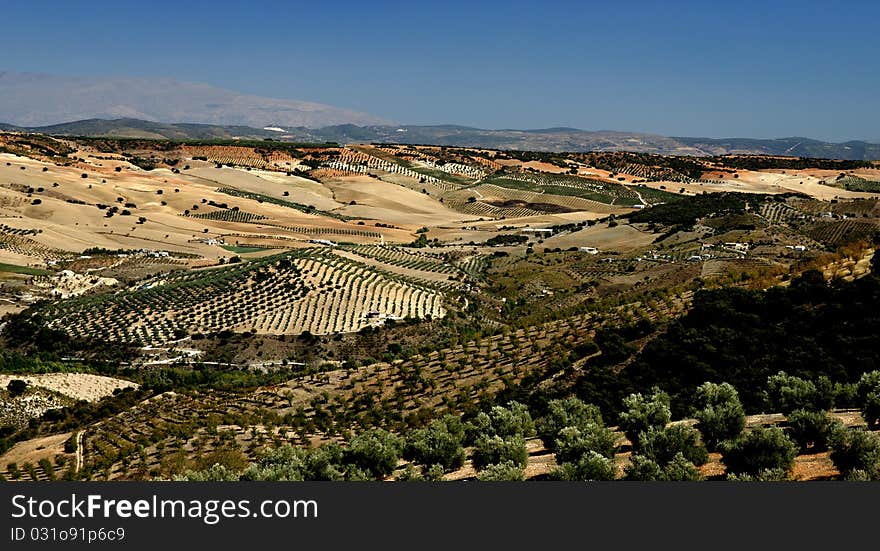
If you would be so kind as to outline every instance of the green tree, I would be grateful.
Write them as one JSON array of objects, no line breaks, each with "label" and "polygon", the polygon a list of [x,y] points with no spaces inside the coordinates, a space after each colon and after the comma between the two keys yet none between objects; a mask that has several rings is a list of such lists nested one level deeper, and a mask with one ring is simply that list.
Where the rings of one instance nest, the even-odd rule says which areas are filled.
[{"label": "green tree", "polygon": [[613,459],[617,446],[618,437],[615,433],[606,427],[592,423],[581,427],[566,427],[561,430],[557,438],[556,457],[558,463],[574,462],[590,451],[598,453],[606,458]]},{"label": "green tree", "polygon": [[483,469],[490,465],[499,464],[509,461],[524,468],[527,461],[527,453],[525,440],[521,434],[504,437],[497,435],[480,435],[475,442],[472,458],[474,466],[478,469]]},{"label": "green tree", "polygon": [[739,474],[744,473],[755,475],[767,469],[782,469],[786,471],[790,470],[797,452],[797,446],[778,426],[769,428],[757,428],[750,431],[736,440],[724,442],[721,447],[722,455],[722,461],[726,466],[729,473]]},{"label": "green tree", "polygon": [[742,473],[738,474],[732,473],[727,475],[727,481],[750,482],[773,482],[789,480],[788,471],[785,469],[765,469],[755,474]]},{"label": "green tree", "polygon": [[799,409],[815,410],[821,408],[821,400],[816,386],[812,381],[789,375],[781,371],[775,375],[768,377],[766,394],[770,409],[775,412],[780,412],[787,415],[793,411]]},{"label": "green tree", "polygon": [[511,461],[504,462],[487,466],[484,470],[479,473],[478,478],[481,481],[522,481],[524,477],[523,467]]},{"label": "green tree", "polygon": [[287,445],[265,451],[257,462],[249,466],[241,475],[241,480],[260,481],[298,481],[321,480],[343,480],[346,476],[345,468],[343,464],[343,450],[338,444],[326,444],[313,449],[295,447]]},{"label": "green tree", "polygon": [[624,469],[625,474],[624,479],[630,481],[656,481],[663,480],[663,470],[659,464],[654,460],[640,454],[632,454],[630,457],[630,463]]},{"label": "green tree", "polygon": [[679,452],[672,459],[664,468],[663,473],[663,480],[670,481],[694,481],[701,480],[702,476],[694,463],[687,459],[683,454]]},{"label": "green tree", "polygon": [[695,415],[698,422],[697,428],[701,431],[703,441],[708,449],[714,451],[722,441],[734,439],[740,435],[745,426],[746,417],[736,389],[728,383],[719,384],[708,382],[697,388],[696,399],[699,408]]},{"label": "green tree", "polygon": [[679,454],[683,455],[687,460],[696,465],[704,465],[708,460],[708,452],[700,441],[699,433],[695,428],[683,425],[675,425],[661,428],[652,427],[640,434],[636,448],[639,453],[655,461],[662,466],[666,466]]},{"label": "green tree", "polygon": [[512,400],[506,407],[498,406],[493,406],[489,412],[480,412],[470,424],[469,431],[474,442],[480,435],[505,437],[517,435],[527,437],[535,435],[535,425],[526,406]]},{"label": "green tree", "polygon": [[447,472],[460,468],[465,463],[465,454],[463,446],[464,436],[464,428],[460,418],[448,414],[441,419],[431,421],[426,428],[413,430],[408,434],[404,453],[404,457],[427,467],[434,465],[439,465]]},{"label": "green tree", "polygon": [[398,464],[403,447],[403,440],[397,436],[383,429],[371,429],[354,437],[349,444],[344,454],[345,462],[361,470],[370,478],[382,478],[390,474]]},{"label": "green tree", "polygon": [[657,428],[663,428],[671,419],[670,399],[668,395],[655,386],[647,397],[639,393],[628,395],[623,401],[626,410],[620,414],[620,427],[626,436],[635,447],[638,443],[638,436],[652,427]]},{"label": "green tree", "polygon": [[27,389],[28,385],[26,381],[19,379],[11,379],[7,385],[7,390],[11,398],[17,397],[23,394]]},{"label": "green tree", "polygon": [[591,404],[587,404],[575,397],[552,400],[548,403],[547,413],[536,421],[537,433],[548,449],[554,452],[556,445],[556,440],[561,430],[566,427],[574,427],[582,429],[589,425],[603,425],[602,417],[598,407]]},{"label": "green tree", "polygon": [[799,446],[802,451],[809,449],[818,452],[826,450],[832,438],[839,430],[843,429],[843,423],[836,419],[832,418],[824,411],[811,411],[800,409],[792,412],[786,417],[790,435]]},{"label": "green tree", "polygon": [[857,386],[858,402],[864,418],[869,427],[876,425],[880,422],[880,371],[872,371],[862,375]]},{"label": "green tree", "polygon": [[880,480],[880,438],[877,434],[860,429],[849,429],[838,432],[832,440],[830,457],[836,467],[844,477],[850,478],[853,474],[858,474],[857,478],[862,478],[870,480]]},{"label": "green tree", "polygon": [[561,464],[550,473],[552,478],[556,480],[571,481],[599,481],[612,480],[616,479],[617,469],[614,459],[610,459],[594,451],[589,451],[576,462],[569,462]]}]

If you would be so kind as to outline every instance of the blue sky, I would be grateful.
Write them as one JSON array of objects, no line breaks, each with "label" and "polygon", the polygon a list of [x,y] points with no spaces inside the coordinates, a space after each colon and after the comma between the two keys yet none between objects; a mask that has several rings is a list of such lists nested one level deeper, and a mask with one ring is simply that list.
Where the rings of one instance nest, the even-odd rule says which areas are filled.
[{"label": "blue sky", "polygon": [[451,123],[488,128],[541,128],[558,126],[652,132],[669,135],[775,137],[798,135],[833,140],[861,139],[880,140],[880,2],[745,2],[404,2],[184,2],[140,1],[41,2],[2,2],[5,23],[0,38],[0,69],[73,75],[159,76],[206,83],[247,93],[320,102],[355,109],[407,124]]}]

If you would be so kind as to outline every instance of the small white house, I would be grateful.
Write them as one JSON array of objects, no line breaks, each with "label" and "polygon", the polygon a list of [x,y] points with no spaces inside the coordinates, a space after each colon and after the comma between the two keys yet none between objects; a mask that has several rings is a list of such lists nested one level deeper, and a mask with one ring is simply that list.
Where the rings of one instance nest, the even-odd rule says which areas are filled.
[{"label": "small white house", "polygon": [[594,254],[592,255],[598,254],[599,250],[598,248],[586,246],[582,246],[577,249],[581,252],[584,252],[590,254]]}]

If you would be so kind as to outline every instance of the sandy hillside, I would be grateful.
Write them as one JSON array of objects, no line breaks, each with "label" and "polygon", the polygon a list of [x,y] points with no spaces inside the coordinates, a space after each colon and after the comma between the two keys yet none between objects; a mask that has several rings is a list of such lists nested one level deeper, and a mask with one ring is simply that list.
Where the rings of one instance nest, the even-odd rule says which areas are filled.
[{"label": "sandy hillside", "polygon": [[114,390],[122,388],[136,388],[139,386],[132,382],[104,376],[80,373],[50,373],[35,375],[0,375],[0,387],[5,388],[10,380],[17,379],[24,380],[30,385],[51,390],[78,400],[85,400],[91,402],[96,401],[112,394]]}]

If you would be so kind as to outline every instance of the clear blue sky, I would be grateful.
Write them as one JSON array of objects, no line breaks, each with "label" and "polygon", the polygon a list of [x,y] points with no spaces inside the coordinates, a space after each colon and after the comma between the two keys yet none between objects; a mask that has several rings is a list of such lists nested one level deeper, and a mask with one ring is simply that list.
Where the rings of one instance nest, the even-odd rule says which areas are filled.
[{"label": "clear blue sky", "polygon": [[778,137],[798,135],[834,140],[865,139],[880,141],[880,1],[594,2],[334,2],[126,1],[52,2],[36,1],[2,2],[4,22],[0,36],[0,70],[80,75],[166,76],[272,97],[311,100],[359,110],[407,124],[453,123],[488,128],[540,128],[557,126],[651,132],[669,135]]}]

